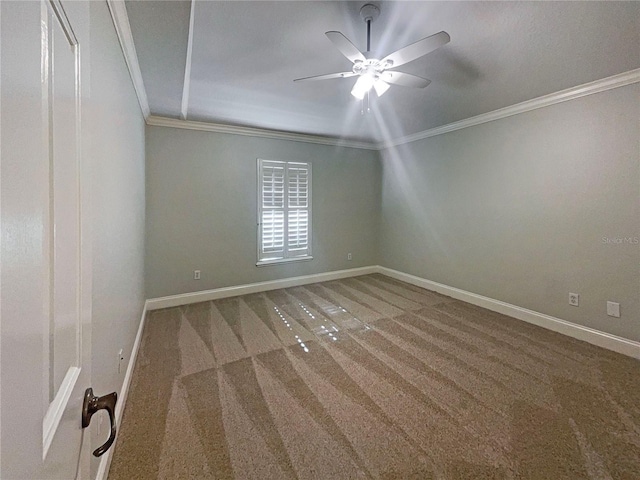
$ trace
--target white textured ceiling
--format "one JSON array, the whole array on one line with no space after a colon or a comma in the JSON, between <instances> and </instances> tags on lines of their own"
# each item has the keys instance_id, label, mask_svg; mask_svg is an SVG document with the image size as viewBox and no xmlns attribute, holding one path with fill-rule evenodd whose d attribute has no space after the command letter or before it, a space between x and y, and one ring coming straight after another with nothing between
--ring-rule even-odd
<instances>
[{"instance_id":1,"label":"white textured ceiling","mask_svg":"<svg viewBox=\"0 0 640 480\"><path fill-rule=\"evenodd\" d=\"M293 83L295 78L350 70L351 65L324 35L324 31L340 30L362 51L366 46L366 27L358 12L365 2L277 1L194 1L193 44L187 119L375 141L412 134L588 82L640 67L640 2L368 2L381 6L381 15L372 26L372 50L381 56L444 29L451 35L451 43L399 69L433 80L426 89L412 89L394 86L382 97L373 99L372 114L360 115L360 103L349 94L355 78ZM180 118L192 1L128 1L126 5L152 114Z\"/></svg>"}]
</instances>

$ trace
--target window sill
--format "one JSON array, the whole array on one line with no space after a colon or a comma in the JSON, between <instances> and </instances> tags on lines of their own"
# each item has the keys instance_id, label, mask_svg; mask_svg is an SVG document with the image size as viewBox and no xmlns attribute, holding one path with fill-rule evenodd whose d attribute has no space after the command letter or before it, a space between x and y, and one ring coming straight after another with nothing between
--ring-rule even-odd
<instances>
[{"instance_id":1,"label":"window sill","mask_svg":"<svg viewBox=\"0 0 640 480\"><path fill-rule=\"evenodd\" d=\"M283 264L302 261L308 261L314 258L311 256L300 256L302 257L297 257L281 259L265 260L256 262L256 266L260 267L264 266L273 265Z\"/></svg>"}]
</instances>

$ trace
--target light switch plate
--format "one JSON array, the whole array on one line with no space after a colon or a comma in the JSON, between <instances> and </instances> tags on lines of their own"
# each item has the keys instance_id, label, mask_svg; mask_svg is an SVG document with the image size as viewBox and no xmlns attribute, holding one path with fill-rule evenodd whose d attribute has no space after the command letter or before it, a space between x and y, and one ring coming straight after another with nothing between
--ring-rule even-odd
<instances>
[{"instance_id":1,"label":"light switch plate","mask_svg":"<svg viewBox=\"0 0 640 480\"><path fill-rule=\"evenodd\" d=\"M620 318L620 304L616 302L613 302L607 301L607 315L612 317L619 318Z\"/></svg>"}]
</instances>

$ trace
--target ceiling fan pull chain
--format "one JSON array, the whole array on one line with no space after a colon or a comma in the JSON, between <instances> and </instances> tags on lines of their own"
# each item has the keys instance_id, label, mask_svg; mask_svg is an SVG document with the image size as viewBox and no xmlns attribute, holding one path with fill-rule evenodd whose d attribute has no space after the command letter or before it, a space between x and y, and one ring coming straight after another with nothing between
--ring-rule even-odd
<instances>
[{"instance_id":1,"label":"ceiling fan pull chain","mask_svg":"<svg viewBox=\"0 0 640 480\"><path fill-rule=\"evenodd\" d=\"M361 102L361 115L369 114L371 111L370 104L371 106L370 93L368 90L363 96ZM366 104L366 109L365 107Z\"/></svg>"}]
</instances>

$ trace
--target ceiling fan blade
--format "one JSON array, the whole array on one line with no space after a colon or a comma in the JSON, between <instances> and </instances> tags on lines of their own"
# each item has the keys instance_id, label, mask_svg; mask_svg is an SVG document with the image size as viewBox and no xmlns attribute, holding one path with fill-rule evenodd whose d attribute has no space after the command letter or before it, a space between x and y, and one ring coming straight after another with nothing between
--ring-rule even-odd
<instances>
[{"instance_id":1,"label":"ceiling fan blade","mask_svg":"<svg viewBox=\"0 0 640 480\"><path fill-rule=\"evenodd\" d=\"M307 77L296 79L293 81L302 81L317 80L321 80L337 78L344 78L351 77L357 75L356 73L352 72L342 72L340 73L335 73L315 76Z\"/></svg>"},{"instance_id":2,"label":"ceiling fan blade","mask_svg":"<svg viewBox=\"0 0 640 480\"><path fill-rule=\"evenodd\" d=\"M336 31L330 31L325 33L327 37L331 40L341 53L353 63L357 61L365 61L366 59L364 55L341 33Z\"/></svg>"},{"instance_id":3,"label":"ceiling fan blade","mask_svg":"<svg viewBox=\"0 0 640 480\"><path fill-rule=\"evenodd\" d=\"M380 97L389 89L390 85L381 79L378 79L374 84L373 86L377 94L379 98Z\"/></svg>"},{"instance_id":4,"label":"ceiling fan blade","mask_svg":"<svg viewBox=\"0 0 640 480\"><path fill-rule=\"evenodd\" d=\"M408 87L420 88L424 88L429 85L431 81L427 79L410 74L401 72L389 71L385 71L380 77L383 81L390 84Z\"/></svg>"},{"instance_id":5,"label":"ceiling fan blade","mask_svg":"<svg viewBox=\"0 0 640 480\"><path fill-rule=\"evenodd\" d=\"M387 68L394 68L396 67L412 61L444 45L450 41L450 37L446 32L442 31L438 33L422 39L414 43L400 49L388 55L381 60L381 64L387 61L392 61L392 66Z\"/></svg>"}]
</instances>

